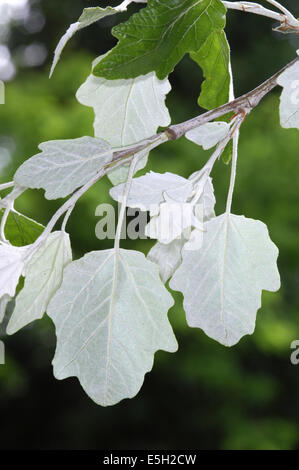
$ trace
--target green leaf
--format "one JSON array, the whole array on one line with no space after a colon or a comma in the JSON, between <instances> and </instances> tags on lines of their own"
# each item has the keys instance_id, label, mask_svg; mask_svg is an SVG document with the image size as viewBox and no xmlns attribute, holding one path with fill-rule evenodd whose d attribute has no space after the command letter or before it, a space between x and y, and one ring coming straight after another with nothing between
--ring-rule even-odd
<instances>
[{"instance_id":1,"label":"green leaf","mask_svg":"<svg viewBox=\"0 0 299 470\"><path fill-rule=\"evenodd\" d=\"M202 68L205 78L205 80L202 85L201 92L198 101L199 106L208 110L214 109L228 102L230 98L230 87L231 83L230 64L230 48L224 31L217 31L210 34L203 46L196 52L190 54L191 58ZM222 154L222 159L227 165L232 157L232 142L229 142ZM220 120L229 122L231 115L221 116Z\"/></svg>"},{"instance_id":2,"label":"green leaf","mask_svg":"<svg viewBox=\"0 0 299 470\"><path fill-rule=\"evenodd\" d=\"M132 78L155 71L159 79L165 78L174 68L187 52L196 51L201 48L211 33L215 31L221 31L225 25L225 17L226 9L220 0L149 0L147 7L132 16L128 21L117 26L112 31L114 36L119 39L119 44L94 68L94 75L102 76L109 79Z\"/></svg>"},{"instance_id":3,"label":"green leaf","mask_svg":"<svg viewBox=\"0 0 299 470\"><path fill-rule=\"evenodd\" d=\"M29 218L21 214L12 211L9 215L6 224L5 231L5 235L8 240L15 246L19 247L31 244L40 236L44 229L44 226ZM0 222L4 212L3 208L0 212Z\"/></svg>"},{"instance_id":4,"label":"green leaf","mask_svg":"<svg viewBox=\"0 0 299 470\"><path fill-rule=\"evenodd\" d=\"M209 36L201 48L196 52L190 54L191 58L202 68L205 78L205 80L202 85L201 93L198 100L198 104L202 107L209 110L216 108L228 102L229 100L230 81L231 81L229 66L230 66L230 48L224 31L215 31L209 35Z\"/></svg>"}]
</instances>

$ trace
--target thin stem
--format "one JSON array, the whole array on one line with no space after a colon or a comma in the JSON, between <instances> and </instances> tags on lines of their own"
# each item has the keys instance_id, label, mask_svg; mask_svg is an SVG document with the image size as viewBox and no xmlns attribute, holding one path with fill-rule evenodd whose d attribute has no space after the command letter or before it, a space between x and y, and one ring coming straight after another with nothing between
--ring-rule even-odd
<instances>
[{"instance_id":1,"label":"thin stem","mask_svg":"<svg viewBox=\"0 0 299 470\"><path fill-rule=\"evenodd\" d=\"M237 160L238 156L238 148L239 136L240 132L238 127L235 132L232 139L233 139L233 152L232 161L231 174L229 190L227 199L226 210L226 214L229 215L231 211L232 201L235 183L236 177Z\"/></svg>"},{"instance_id":2,"label":"thin stem","mask_svg":"<svg viewBox=\"0 0 299 470\"><path fill-rule=\"evenodd\" d=\"M294 16L290 13L288 9L275 0L264 0L266 1L274 6L278 9L288 17L292 17L290 18L294 19Z\"/></svg>"},{"instance_id":3,"label":"thin stem","mask_svg":"<svg viewBox=\"0 0 299 470\"><path fill-rule=\"evenodd\" d=\"M237 2L225 1L221 2L225 5L227 9L232 9L255 14L271 18L279 22L283 22L284 18L281 14L268 9L256 3L243 1Z\"/></svg>"},{"instance_id":4,"label":"thin stem","mask_svg":"<svg viewBox=\"0 0 299 470\"><path fill-rule=\"evenodd\" d=\"M121 232L124 219L127 202L129 194L131 189L132 181L134 174L137 162L140 157L140 154L136 154L131 162L128 176L126 184L124 189L124 193L122 197L122 201L121 208L119 216L115 239L114 247L116 252L118 252L119 251L120 243Z\"/></svg>"},{"instance_id":5,"label":"thin stem","mask_svg":"<svg viewBox=\"0 0 299 470\"><path fill-rule=\"evenodd\" d=\"M66 226L71 215L74 209L75 205L75 204L71 206L67 211L64 218L61 229L64 233L66 230Z\"/></svg>"},{"instance_id":6,"label":"thin stem","mask_svg":"<svg viewBox=\"0 0 299 470\"><path fill-rule=\"evenodd\" d=\"M33 243L30 249L26 254L26 259L29 259L42 242L47 238L62 215L75 205L76 203L82 195L100 179L107 173L103 170L98 173L88 182L84 186L79 189L61 206L53 216L49 222L45 229L38 239Z\"/></svg>"},{"instance_id":7,"label":"thin stem","mask_svg":"<svg viewBox=\"0 0 299 470\"><path fill-rule=\"evenodd\" d=\"M121 12L126 10L127 8L134 0L124 0L121 4L116 7L115 6L115 10L117 10ZM147 0L139 0L140 3L146 3Z\"/></svg>"},{"instance_id":8,"label":"thin stem","mask_svg":"<svg viewBox=\"0 0 299 470\"><path fill-rule=\"evenodd\" d=\"M231 112L237 113L241 111L248 113L259 104L262 98L275 88L278 85L277 80L282 73L299 61L299 57L297 57L278 72L253 90L230 102L196 117L182 123L169 127L165 132L171 140L177 140L187 132L201 125L211 121L224 115Z\"/></svg>"},{"instance_id":9,"label":"thin stem","mask_svg":"<svg viewBox=\"0 0 299 470\"><path fill-rule=\"evenodd\" d=\"M7 189L8 189L14 186L14 182L13 181L11 182L5 183L0 185L0 191Z\"/></svg>"},{"instance_id":10,"label":"thin stem","mask_svg":"<svg viewBox=\"0 0 299 470\"><path fill-rule=\"evenodd\" d=\"M13 202L21 195L25 192L26 188L18 186L16 186L7 196L0 200L0 209L3 208L10 207L11 203L12 202Z\"/></svg>"},{"instance_id":11,"label":"thin stem","mask_svg":"<svg viewBox=\"0 0 299 470\"><path fill-rule=\"evenodd\" d=\"M5 235L5 228L8 217L11 210L11 207L6 207L3 215L1 220L0 231L0 240L5 243L7 243L8 242Z\"/></svg>"}]
</instances>

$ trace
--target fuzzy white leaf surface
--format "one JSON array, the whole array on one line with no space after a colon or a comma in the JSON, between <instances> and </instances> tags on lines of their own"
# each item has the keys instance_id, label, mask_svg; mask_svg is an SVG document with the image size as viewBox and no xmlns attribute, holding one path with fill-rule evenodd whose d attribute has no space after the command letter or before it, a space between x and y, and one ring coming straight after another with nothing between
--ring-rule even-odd
<instances>
[{"instance_id":1,"label":"fuzzy white leaf surface","mask_svg":"<svg viewBox=\"0 0 299 470\"><path fill-rule=\"evenodd\" d=\"M38 319L42 318L52 297L60 286L62 281L64 267L72 260L72 255L69 237L65 232L53 232L47 239L38 249L25 267L25 282L24 287L17 296L15 308L8 325L7 330L7 334L13 334L28 324Z\"/></svg>"},{"instance_id":2,"label":"fuzzy white leaf surface","mask_svg":"<svg viewBox=\"0 0 299 470\"><path fill-rule=\"evenodd\" d=\"M85 8L83 12L78 21L70 25L70 26L66 32L61 38L55 50L53 62L51 67L50 76L51 77L59 60L63 50L68 42L74 35L77 32L106 17L126 10L130 3L145 3L147 0L124 0L121 4L114 8L109 6L105 8L97 7L93 7Z\"/></svg>"},{"instance_id":3,"label":"fuzzy white leaf surface","mask_svg":"<svg viewBox=\"0 0 299 470\"><path fill-rule=\"evenodd\" d=\"M22 186L29 188L42 188L46 191L45 195L47 199L55 199L67 196L86 183L108 163L112 160L112 150L109 144L100 139L89 137L83 137L79 139L50 141L40 144L39 148L42 152L32 157L20 166L14 177L15 182Z\"/></svg>"},{"instance_id":4,"label":"fuzzy white leaf surface","mask_svg":"<svg viewBox=\"0 0 299 470\"><path fill-rule=\"evenodd\" d=\"M19 280L19 279L23 272L24 268L24 257L28 247L17 247L7 244L1 244L0 247L0 298L7 294L11 297L14 297Z\"/></svg>"},{"instance_id":5,"label":"fuzzy white leaf surface","mask_svg":"<svg viewBox=\"0 0 299 470\"><path fill-rule=\"evenodd\" d=\"M62 285L50 303L47 313L55 323L57 335L57 347L53 363L55 376L59 379L77 375L86 393L97 403L105 406L112 405L125 398L130 398L136 395L142 385L145 373L152 369L155 352L160 349L171 352L177 351L177 343L166 314L173 303L173 299L160 280L157 266L147 260L141 252L113 249L86 254L83 258L68 265L65 270Z\"/></svg>"},{"instance_id":6,"label":"fuzzy white leaf surface","mask_svg":"<svg viewBox=\"0 0 299 470\"><path fill-rule=\"evenodd\" d=\"M182 257L181 253L185 240L182 238L172 242L168 244L163 244L158 242L152 247L147 256L149 260L157 264L159 267L160 277L165 284L181 263Z\"/></svg>"},{"instance_id":7,"label":"fuzzy white leaf surface","mask_svg":"<svg viewBox=\"0 0 299 470\"><path fill-rule=\"evenodd\" d=\"M262 290L275 291L280 288L280 278L277 266L278 249L270 239L266 225L259 221L240 216L223 214L210 220L204 224L204 235L202 248L197 251L183 251L183 261L170 282L170 288L182 292L184 296L184 305L188 324L192 327L198 327L203 329L207 335L224 345L231 346L235 344L245 335L254 333L256 314L261 305L261 296Z\"/></svg>"},{"instance_id":8,"label":"fuzzy white leaf surface","mask_svg":"<svg viewBox=\"0 0 299 470\"><path fill-rule=\"evenodd\" d=\"M204 221L207 221L214 217L215 217L215 206L216 202L212 180L212 178L208 177L204 186L203 193L200 199L199 198L199 203L203 205L203 211Z\"/></svg>"},{"instance_id":9,"label":"fuzzy white leaf surface","mask_svg":"<svg viewBox=\"0 0 299 470\"><path fill-rule=\"evenodd\" d=\"M197 247L202 237L202 230L196 229L190 233L190 241L186 240L183 235L178 239L168 244L157 242L152 248L148 254L148 259L156 263L159 267L161 279L165 283L174 273L181 263L182 259L181 252L184 246L188 249L193 249L196 243ZM215 213L214 209L216 201L215 198L213 185L211 177L206 177L206 181L203 185L203 193L199 199L198 204L202 205L201 211L201 216L203 216L203 221L209 220L213 217L215 217Z\"/></svg>"},{"instance_id":10,"label":"fuzzy white leaf surface","mask_svg":"<svg viewBox=\"0 0 299 470\"><path fill-rule=\"evenodd\" d=\"M207 150L215 146L222 140L227 137L230 131L230 125L225 122L220 121L218 122L211 122L204 124L189 131L185 134L186 138L191 141L203 147L204 150Z\"/></svg>"},{"instance_id":11,"label":"fuzzy white leaf surface","mask_svg":"<svg viewBox=\"0 0 299 470\"><path fill-rule=\"evenodd\" d=\"M113 147L125 147L145 139L155 134L159 127L168 127L171 121L168 109L165 103L166 96L171 89L168 79L158 80L154 72L142 76L126 80L107 80L103 78L90 75L86 81L79 89L77 93L77 98L80 103L93 108L95 113L94 128L95 136L106 140ZM109 172L109 177L114 185L125 181L128 174L128 164ZM144 158L138 162L135 172L146 166L148 154L146 152ZM95 61L94 65L100 61L101 57Z\"/></svg>"},{"instance_id":12,"label":"fuzzy white leaf surface","mask_svg":"<svg viewBox=\"0 0 299 470\"><path fill-rule=\"evenodd\" d=\"M185 202L191 193L193 188L192 182L180 176L168 172L163 174L157 173L151 171L145 175L138 178L133 179L127 202L128 207L137 208L146 211L152 210L153 206L159 206L164 200L163 194L165 193L173 199L179 202ZM125 187L124 183L110 189L110 196L118 202L122 202Z\"/></svg>"},{"instance_id":13,"label":"fuzzy white leaf surface","mask_svg":"<svg viewBox=\"0 0 299 470\"><path fill-rule=\"evenodd\" d=\"M283 89L280 100L280 120L282 128L295 128L299 129L299 61L298 61L290 67L277 78L277 83L283 87Z\"/></svg>"}]
</instances>

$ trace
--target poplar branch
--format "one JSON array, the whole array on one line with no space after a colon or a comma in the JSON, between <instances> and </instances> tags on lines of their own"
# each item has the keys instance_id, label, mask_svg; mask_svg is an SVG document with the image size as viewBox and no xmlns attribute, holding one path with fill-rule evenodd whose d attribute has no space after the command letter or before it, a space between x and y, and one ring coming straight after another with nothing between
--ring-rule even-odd
<instances>
[{"instance_id":1,"label":"poplar branch","mask_svg":"<svg viewBox=\"0 0 299 470\"><path fill-rule=\"evenodd\" d=\"M236 114L245 112L247 114L259 104L263 97L271 91L278 85L277 80L280 75L295 64L299 59L299 57L297 57L268 79L254 89L230 102L184 122L177 124L171 126L161 133L153 136L142 142L140 142L128 149L115 152L113 158L113 162L117 163L123 159L125 160L129 158L137 152L146 148L149 144L160 136L164 134L168 137L168 140L176 140L183 136L187 132L206 123L214 120L226 114L233 112Z\"/></svg>"}]
</instances>

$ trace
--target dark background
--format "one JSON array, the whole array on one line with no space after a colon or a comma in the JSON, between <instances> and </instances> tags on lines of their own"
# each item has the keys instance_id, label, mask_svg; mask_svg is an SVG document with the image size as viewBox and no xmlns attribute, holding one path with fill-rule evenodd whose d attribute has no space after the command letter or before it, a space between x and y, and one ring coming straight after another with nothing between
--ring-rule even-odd
<instances>
[{"instance_id":1,"label":"dark background","mask_svg":"<svg viewBox=\"0 0 299 470\"><path fill-rule=\"evenodd\" d=\"M271 237L280 249L279 266L282 278L282 289L276 294L263 293L263 306L257 316L257 326L254 335L245 337L234 348L226 348L209 339L202 331L186 327L181 295L173 294L177 301L169 316L180 346L177 354L156 353L154 370L146 376L144 385L137 397L106 409L96 405L87 397L75 378L60 382L53 379L51 363L55 347L55 332L51 321L46 318L29 326L12 337L1 336L6 346L6 366L0 366L0 449L275 449L299 449L299 367L290 363L290 343L299 337L299 191L298 130L282 130L279 125L279 90L275 90L253 111L242 127L238 173L233 205L233 212L262 220L268 225ZM4 26L0 22L0 45L0 61L10 50L11 60L7 66L0 68L0 79L6 79L6 105L0 107L0 183L10 179L20 163L37 152L37 145L43 141L92 135L92 111L76 102L75 92L89 74L92 60L115 44L110 32L111 26L127 16L111 17L78 33L67 47L52 79L47 79L53 52L57 42L70 23L76 21L85 6L106 6L108 2L69 0L32 0L26 18L13 19ZM227 33L231 44L236 96L250 90L294 58L299 42L298 38L272 32L273 20L239 12L229 11ZM69 227L76 258L89 250L107 248L110 243L97 240L94 233L96 222L95 209L100 202L109 202L109 182L105 180L94 187L83 197L73 214ZM200 113L196 103L202 78L196 66L186 57L170 77L173 89L167 100L174 122L179 122ZM151 155L148 169L161 172L170 171L186 176L202 166L209 154L182 138L179 142L165 144ZM41 191L29 191L19 200L18 209L46 224L59 202L45 202ZM213 173L217 199L217 214L224 209L230 168L219 161ZM133 246L147 253L152 241L137 241ZM299 17L298 1L283 1ZM132 247L132 242L124 242L123 246Z\"/></svg>"}]
</instances>

